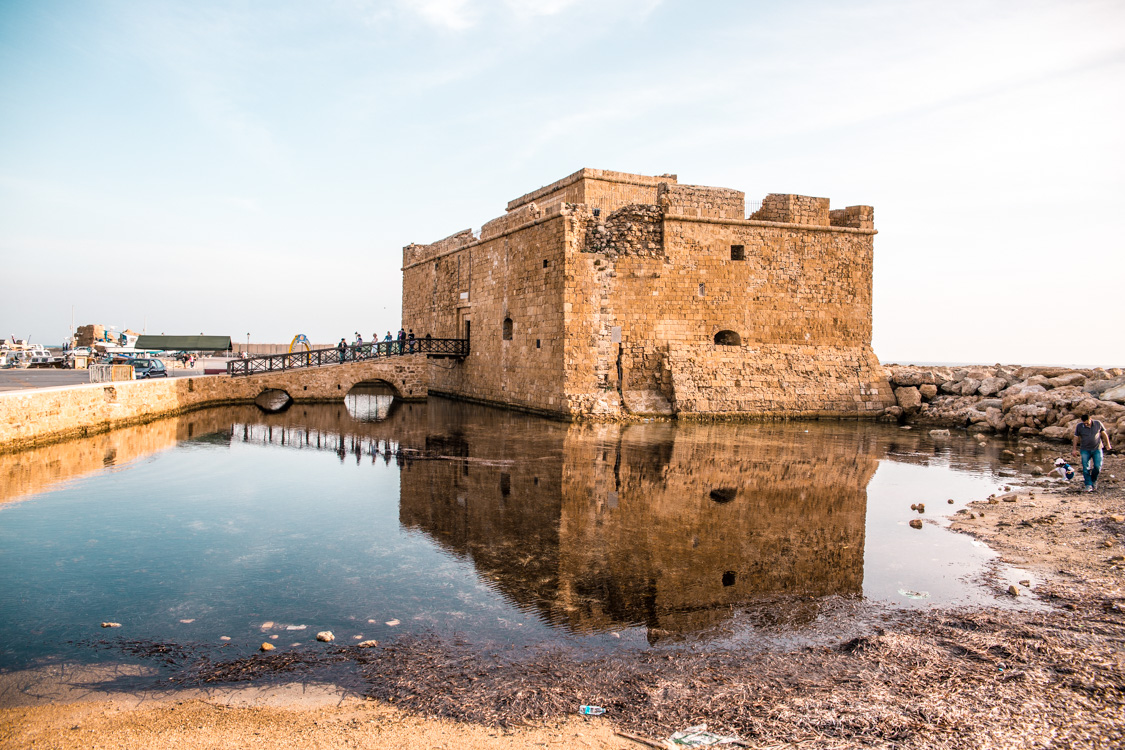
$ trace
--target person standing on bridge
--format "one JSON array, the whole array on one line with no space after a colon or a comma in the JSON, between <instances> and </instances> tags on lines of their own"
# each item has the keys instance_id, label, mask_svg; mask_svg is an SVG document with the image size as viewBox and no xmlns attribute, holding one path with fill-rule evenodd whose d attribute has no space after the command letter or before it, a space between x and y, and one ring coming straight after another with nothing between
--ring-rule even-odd
<instances>
[{"instance_id":1,"label":"person standing on bridge","mask_svg":"<svg viewBox=\"0 0 1125 750\"><path fill-rule=\"evenodd\" d=\"M400 329L397 335L397 343L398 345L397 350L399 354L404 353L405 349L406 333L404 329L400 327Z\"/></svg>"},{"instance_id":2,"label":"person standing on bridge","mask_svg":"<svg viewBox=\"0 0 1125 750\"><path fill-rule=\"evenodd\" d=\"M339 362L341 363L345 362L346 358L346 354L347 348L346 338L342 337L340 341L337 346L339 358Z\"/></svg>"},{"instance_id":3,"label":"person standing on bridge","mask_svg":"<svg viewBox=\"0 0 1125 750\"><path fill-rule=\"evenodd\" d=\"M408 343L408 352L413 353L415 349L415 336L412 329L408 333L407 337Z\"/></svg>"}]
</instances>

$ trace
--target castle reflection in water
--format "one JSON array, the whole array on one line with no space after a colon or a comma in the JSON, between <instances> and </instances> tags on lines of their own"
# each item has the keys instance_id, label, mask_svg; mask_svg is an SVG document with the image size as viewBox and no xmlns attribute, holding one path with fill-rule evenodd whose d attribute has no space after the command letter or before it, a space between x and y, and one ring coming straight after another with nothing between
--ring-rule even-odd
<instances>
[{"instance_id":1,"label":"castle reflection in water","mask_svg":"<svg viewBox=\"0 0 1125 750\"><path fill-rule=\"evenodd\" d=\"M401 468L399 522L423 533L449 552L470 560L481 577L524 609L577 633L645 625L652 641L709 627L745 604L785 598L788 619L815 618L817 600L828 595L859 596L863 589L867 488L881 458L893 453L926 461L925 436L899 434L883 426L850 423L752 424L700 423L572 424L442 399L422 404L396 404L373 397L350 397L346 406L295 406L286 413L267 415L250 406L214 409L92 438L0 457L0 476L9 475L7 499L43 489L43 485L172 446L183 439L260 444L336 452L341 461L395 464ZM29 481L33 465L56 467L47 480Z\"/></svg>"}]
</instances>

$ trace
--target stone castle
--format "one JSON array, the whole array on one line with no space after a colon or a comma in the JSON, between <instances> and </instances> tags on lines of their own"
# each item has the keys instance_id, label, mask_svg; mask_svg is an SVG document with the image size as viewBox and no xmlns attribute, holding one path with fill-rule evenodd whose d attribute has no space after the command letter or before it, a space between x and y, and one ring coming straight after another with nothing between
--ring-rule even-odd
<instances>
[{"instance_id":1,"label":"stone castle","mask_svg":"<svg viewBox=\"0 0 1125 750\"><path fill-rule=\"evenodd\" d=\"M778 417L875 417L895 400L871 346L872 310L873 209L866 205L830 211L828 199L772 193L748 216L744 193L731 189L679 184L675 175L649 176L585 169L508 203L506 214L484 224L478 235L467 229L429 245L411 244L403 249L403 321L418 336L470 338L472 351L464 361L432 363L429 392L568 418L656 415L745 418Z\"/></svg>"}]
</instances>

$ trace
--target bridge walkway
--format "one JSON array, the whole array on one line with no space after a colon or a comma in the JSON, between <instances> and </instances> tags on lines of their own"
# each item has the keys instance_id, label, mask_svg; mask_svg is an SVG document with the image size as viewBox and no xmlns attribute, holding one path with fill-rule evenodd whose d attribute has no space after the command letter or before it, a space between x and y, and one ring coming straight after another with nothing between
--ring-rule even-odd
<instances>
[{"instance_id":1,"label":"bridge walkway","mask_svg":"<svg viewBox=\"0 0 1125 750\"><path fill-rule=\"evenodd\" d=\"M242 376L383 359L412 354L424 354L429 358L449 358L462 359L469 354L469 339L447 339L425 338L401 341L384 341L306 351L281 354L263 355L231 360L227 365L227 374L231 376Z\"/></svg>"}]
</instances>

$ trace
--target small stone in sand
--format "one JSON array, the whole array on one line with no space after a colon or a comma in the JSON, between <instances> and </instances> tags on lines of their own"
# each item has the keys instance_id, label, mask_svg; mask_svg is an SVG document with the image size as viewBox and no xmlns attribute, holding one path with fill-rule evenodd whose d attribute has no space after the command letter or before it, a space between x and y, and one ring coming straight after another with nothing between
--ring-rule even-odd
<instances>
[{"instance_id":1,"label":"small stone in sand","mask_svg":"<svg viewBox=\"0 0 1125 750\"><path fill-rule=\"evenodd\" d=\"M353 638L355 640L362 640L363 637L361 633L360 635L354 635Z\"/></svg>"},{"instance_id":2,"label":"small stone in sand","mask_svg":"<svg viewBox=\"0 0 1125 750\"><path fill-rule=\"evenodd\" d=\"M385 623L387 626L394 627L399 625L400 621L398 619L395 619L388 621Z\"/></svg>"},{"instance_id":3,"label":"small stone in sand","mask_svg":"<svg viewBox=\"0 0 1125 750\"><path fill-rule=\"evenodd\" d=\"M189 624L194 622L196 620L193 618L191 619L180 619L179 622L185 624Z\"/></svg>"},{"instance_id":4,"label":"small stone in sand","mask_svg":"<svg viewBox=\"0 0 1125 750\"><path fill-rule=\"evenodd\" d=\"M220 640L225 641L230 641L231 639L231 637L227 636L222 636L221 635Z\"/></svg>"},{"instance_id":5,"label":"small stone in sand","mask_svg":"<svg viewBox=\"0 0 1125 750\"><path fill-rule=\"evenodd\" d=\"M268 636L271 640L275 640L279 638L280 637L276 634Z\"/></svg>"},{"instance_id":6,"label":"small stone in sand","mask_svg":"<svg viewBox=\"0 0 1125 750\"><path fill-rule=\"evenodd\" d=\"M1020 589L1015 585L1013 584L1008 587L1008 593L1013 596L1020 596Z\"/></svg>"},{"instance_id":7,"label":"small stone in sand","mask_svg":"<svg viewBox=\"0 0 1125 750\"><path fill-rule=\"evenodd\" d=\"M260 647L261 652L267 652L275 650L275 646L268 642L263 642Z\"/></svg>"},{"instance_id":8,"label":"small stone in sand","mask_svg":"<svg viewBox=\"0 0 1125 750\"><path fill-rule=\"evenodd\" d=\"M948 499L947 502L949 504L954 504L954 500L952 499Z\"/></svg>"},{"instance_id":9,"label":"small stone in sand","mask_svg":"<svg viewBox=\"0 0 1125 750\"><path fill-rule=\"evenodd\" d=\"M1106 539L1103 543L1103 546L1108 548L1114 546L1114 540L1110 539Z\"/></svg>"},{"instance_id":10,"label":"small stone in sand","mask_svg":"<svg viewBox=\"0 0 1125 750\"><path fill-rule=\"evenodd\" d=\"M101 625L102 628L116 628L121 627L121 624L116 622L102 622Z\"/></svg>"},{"instance_id":11,"label":"small stone in sand","mask_svg":"<svg viewBox=\"0 0 1125 750\"><path fill-rule=\"evenodd\" d=\"M334 634L330 631L322 631L317 633L316 638L318 641L325 642L332 642L335 638Z\"/></svg>"},{"instance_id":12,"label":"small stone in sand","mask_svg":"<svg viewBox=\"0 0 1125 750\"><path fill-rule=\"evenodd\" d=\"M1125 516L1119 515L1111 515L1111 520L1116 523L1125 523Z\"/></svg>"},{"instance_id":13,"label":"small stone in sand","mask_svg":"<svg viewBox=\"0 0 1125 750\"><path fill-rule=\"evenodd\" d=\"M1029 579L1025 579L1020 581L1019 584L1025 587L1030 587L1031 583Z\"/></svg>"},{"instance_id":14,"label":"small stone in sand","mask_svg":"<svg viewBox=\"0 0 1125 750\"><path fill-rule=\"evenodd\" d=\"M356 647L363 648L372 648L378 646L378 640L367 640L359 643Z\"/></svg>"},{"instance_id":15,"label":"small stone in sand","mask_svg":"<svg viewBox=\"0 0 1125 750\"><path fill-rule=\"evenodd\" d=\"M268 621L261 624L260 627L261 630L265 630L272 629L275 624L273 621Z\"/></svg>"},{"instance_id":16,"label":"small stone in sand","mask_svg":"<svg viewBox=\"0 0 1125 750\"><path fill-rule=\"evenodd\" d=\"M923 525L922 521L918 519L914 519L909 522L909 526L916 529L922 529Z\"/></svg>"}]
</instances>

